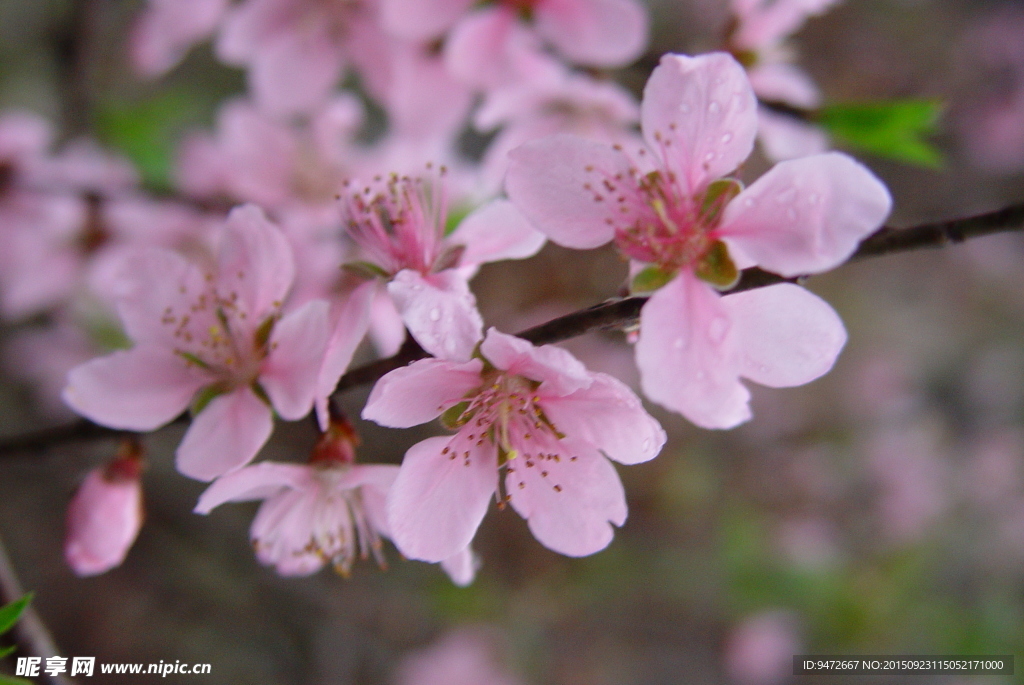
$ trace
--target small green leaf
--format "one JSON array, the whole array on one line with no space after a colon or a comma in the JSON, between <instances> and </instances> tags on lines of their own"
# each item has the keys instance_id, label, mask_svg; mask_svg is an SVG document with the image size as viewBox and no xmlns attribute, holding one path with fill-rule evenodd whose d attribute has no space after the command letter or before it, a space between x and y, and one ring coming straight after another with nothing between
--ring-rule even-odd
<instances>
[{"instance_id":1,"label":"small green leaf","mask_svg":"<svg viewBox=\"0 0 1024 685\"><path fill-rule=\"evenodd\" d=\"M466 249L466 245L456 244L447 247L436 259L430 270L435 273L458 266Z\"/></svg>"},{"instance_id":2,"label":"small green leaf","mask_svg":"<svg viewBox=\"0 0 1024 685\"><path fill-rule=\"evenodd\" d=\"M464 425L468 421L468 417L463 420L463 415L470 405L469 401L463 401L451 407L443 412L440 417L441 424L450 429L455 429Z\"/></svg>"},{"instance_id":3,"label":"small green leaf","mask_svg":"<svg viewBox=\"0 0 1024 685\"><path fill-rule=\"evenodd\" d=\"M212 400L226 392L226 388L219 384L214 384L205 387L198 392L193 400L190 409L192 416L198 415Z\"/></svg>"},{"instance_id":4,"label":"small green leaf","mask_svg":"<svg viewBox=\"0 0 1024 685\"><path fill-rule=\"evenodd\" d=\"M29 592L19 599L12 602L0 608L0 634L7 633L19 619L26 608L33 598L33 593Z\"/></svg>"},{"instance_id":5,"label":"small green leaf","mask_svg":"<svg viewBox=\"0 0 1024 685\"><path fill-rule=\"evenodd\" d=\"M739 271L729 255L726 245L721 241L715 241L711 248L699 262L694 273L701 279L720 290L727 290L733 287L739 279Z\"/></svg>"},{"instance_id":6,"label":"small green leaf","mask_svg":"<svg viewBox=\"0 0 1024 685\"><path fill-rule=\"evenodd\" d=\"M255 334L255 342L257 349L265 351L274 326L279 318L277 315L270 315L259 326Z\"/></svg>"},{"instance_id":7,"label":"small green leaf","mask_svg":"<svg viewBox=\"0 0 1024 685\"><path fill-rule=\"evenodd\" d=\"M726 205L744 189L742 183L735 179L723 178L710 183L702 199L701 212L705 225L711 227L716 226Z\"/></svg>"},{"instance_id":8,"label":"small green leaf","mask_svg":"<svg viewBox=\"0 0 1024 685\"><path fill-rule=\"evenodd\" d=\"M210 369L210 366L206 362L196 355L192 353L180 350L174 352L191 364L203 369Z\"/></svg>"},{"instance_id":9,"label":"small green leaf","mask_svg":"<svg viewBox=\"0 0 1024 685\"><path fill-rule=\"evenodd\" d=\"M444 233L445 237L453 233L467 216L476 208L469 204L461 204L453 207L449 210L446 220Z\"/></svg>"},{"instance_id":10,"label":"small green leaf","mask_svg":"<svg viewBox=\"0 0 1024 685\"><path fill-rule=\"evenodd\" d=\"M674 272L666 271L655 265L651 265L646 267L634 276L630 287L631 293L649 293L657 290L666 284L675 276Z\"/></svg>"},{"instance_id":11,"label":"small green leaf","mask_svg":"<svg viewBox=\"0 0 1024 685\"><path fill-rule=\"evenodd\" d=\"M353 275L365 280L372 280L378 278L389 278L389 274L381 267L373 263L366 261L354 261L343 264L342 268Z\"/></svg>"},{"instance_id":12,"label":"small green leaf","mask_svg":"<svg viewBox=\"0 0 1024 685\"><path fill-rule=\"evenodd\" d=\"M14 644L5 648L0 648L0 659L2 659L9 655L15 651L17 647Z\"/></svg>"},{"instance_id":13,"label":"small green leaf","mask_svg":"<svg viewBox=\"0 0 1024 685\"><path fill-rule=\"evenodd\" d=\"M934 100L909 99L885 102L857 103L845 103L826 106L818 112L817 120L839 143L851 148L901 162L932 168L939 168L944 164L943 154L926 138L937 131L937 124L943 108L941 102Z\"/></svg>"}]
</instances>

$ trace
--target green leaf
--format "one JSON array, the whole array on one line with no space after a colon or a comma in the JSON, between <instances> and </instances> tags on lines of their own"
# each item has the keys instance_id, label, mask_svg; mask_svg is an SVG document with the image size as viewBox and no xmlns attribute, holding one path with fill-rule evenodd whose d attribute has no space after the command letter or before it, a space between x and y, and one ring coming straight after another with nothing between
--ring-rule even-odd
<instances>
[{"instance_id":1,"label":"green leaf","mask_svg":"<svg viewBox=\"0 0 1024 685\"><path fill-rule=\"evenodd\" d=\"M382 268L376 264L366 261L354 261L343 264L342 268L346 271L364 280L372 280L378 278L389 278L389 274Z\"/></svg>"},{"instance_id":2,"label":"green leaf","mask_svg":"<svg viewBox=\"0 0 1024 685\"><path fill-rule=\"evenodd\" d=\"M857 103L843 103L826 106L818 112L817 120L839 143L848 147L900 162L932 168L941 168L944 163L943 154L926 138L937 131L937 123L943 108L938 100L908 99L885 102Z\"/></svg>"},{"instance_id":3,"label":"green leaf","mask_svg":"<svg viewBox=\"0 0 1024 685\"><path fill-rule=\"evenodd\" d=\"M19 619L26 608L33 598L33 593L29 592L19 599L12 602L0 608L0 634L7 633Z\"/></svg>"},{"instance_id":4,"label":"green leaf","mask_svg":"<svg viewBox=\"0 0 1024 685\"><path fill-rule=\"evenodd\" d=\"M440 421L446 428L453 429L459 428L464 425L468 421L470 417L463 418L463 414L470 407L470 402L464 401L451 407L443 412L440 417Z\"/></svg>"},{"instance_id":5,"label":"green leaf","mask_svg":"<svg viewBox=\"0 0 1024 685\"><path fill-rule=\"evenodd\" d=\"M221 384L215 383L201 389L194 398L190 407L190 411L193 417L197 415L215 398L227 392L227 388Z\"/></svg>"},{"instance_id":6,"label":"green leaf","mask_svg":"<svg viewBox=\"0 0 1024 685\"><path fill-rule=\"evenodd\" d=\"M669 282L675 275L675 273L667 271L655 265L651 265L646 267L634 276L630 288L631 293L650 293L657 290Z\"/></svg>"},{"instance_id":7,"label":"green leaf","mask_svg":"<svg viewBox=\"0 0 1024 685\"><path fill-rule=\"evenodd\" d=\"M0 674L0 685L34 685L30 681L20 678L3 674Z\"/></svg>"},{"instance_id":8,"label":"green leaf","mask_svg":"<svg viewBox=\"0 0 1024 685\"><path fill-rule=\"evenodd\" d=\"M5 648L0 648L0 659L2 659L9 655L15 651L17 647L14 644Z\"/></svg>"},{"instance_id":9,"label":"green leaf","mask_svg":"<svg viewBox=\"0 0 1024 685\"><path fill-rule=\"evenodd\" d=\"M706 226L716 226L726 205L743 190L743 184L737 180L729 178L725 178L714 181L709 185L702 198L701 213Z\"/></svg>"},{"instance_id":10,"label":"green leaf","mask_svg":"<svg viewBox=\"0 0 1024 685\"><path fill-rule=\"evenodd\" d=\"M444 234L446 237L454 232L462 222L476 207L471 204L461 203L454 206L449 209L445 224L445 229Z\"/></svg>"},{"instance_id":11,"label":"green leaf","mask_svg":"<svg viewBox=\"0 0 1024 685\"><path fill-rule=\"evenodd\" d=\"M715 241L710 249L696 266L695 274L701 279L720 290L727 290L735 286L739 279L740 275L739 271L729 255L726 245L721 241Z\"/></svg>"}]
</instances>

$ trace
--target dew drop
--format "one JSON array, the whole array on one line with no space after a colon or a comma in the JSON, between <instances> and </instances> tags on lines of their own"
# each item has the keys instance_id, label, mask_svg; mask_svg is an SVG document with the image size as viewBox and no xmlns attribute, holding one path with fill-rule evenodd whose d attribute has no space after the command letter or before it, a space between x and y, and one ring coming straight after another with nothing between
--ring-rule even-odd
<instances>
[{"instance_id":1,"label":"dew drop","mask_svg":"<svg viewBox=\"0 0 1024 685\"><path fill-rule=\"evenodd\" d=\"M723 134L721 138L721 142L724 143L728 143L733 139L733 135L732 134L727 132L727 133Z\"/></svg>"},{"instance_id":2,"label":"dew drop","mask_svg":"<svg viewBox=\"0 0 1024 685\"><path fill-rule=\"evenodd\" d=\"M708 106L708 112L714 114L718 113L721 109L721 105L716 101L712 101Z\"/></svg>"},{"instance_id":3,"label":"dew drop","mask_svg":"<svg viewBox=\"0 0 1024 685\"><path fill-rule=\"evenodd\" d=\"M681 349L685 346L684 338L680 337L674 340L673 345L674 349Z\"/></svg>"},{"instance_id":4,"label":"dew drop","mask_svg":"<svg viewBox=\"0 0 1024 685\"><path fill-rule=\"evenodd\" d=\"M790 188L781 192L776 196L776 201L780 204L787 204L793 202L795 199L797 192L795 188Z\"/></svg>"},{"instance_id":5,"label":"dew drop","mask_svg":"<svg viewBox=\"0 0 1024 685\"><path fill-rule=\"evenodd\" d=\"M438 308L434 308L429 311L429 316L430 320L436 322L440 320L441 314Z\"/></svg>"},{"instance_id":6,"label":"dew drop","mask_svg":"<svg viewBox=\"0 0 1024 685\"><path fill-rule=\"evenodd\" d=\"M712 152L708 152L704 157L705 161L709 162L713 160L715 156L716 155Z\"/></svg>"},{"instance_id":7,"label":"dew drop","mask_svg":"<svg viewBox=\"0 0 1024 685\"><path fill-rule=\"evenodd\" d=\"M690 113L691 109L691 107L688 103L684 103L680 105L680 111L685 114L686 114Z\"/></svg>"},{"instance_id":8,"label":"dew drop","mask_svg":"<svg viewBox=\"0 0 1024 685\"><path fill-rule=\"evenodd\" d=\"M650 438L644 438L641 445L642 449L642 451L646 452L647 451L651 448L651 442Z\"/></svg>"}]
</instances>

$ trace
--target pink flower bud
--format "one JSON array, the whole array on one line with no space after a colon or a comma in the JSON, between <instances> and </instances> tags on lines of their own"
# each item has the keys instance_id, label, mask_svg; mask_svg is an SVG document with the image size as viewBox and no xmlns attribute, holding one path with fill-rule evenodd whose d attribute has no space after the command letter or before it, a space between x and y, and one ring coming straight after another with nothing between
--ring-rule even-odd
<instances>
[{"instance_id":1,"label":"pink flower bud","mask_svg":"<svg viewBox=\"0 0 1024 685\"><path fill-rule=\"evenodd\" d=\"M87 576L103 573L121 564L140 530L143 518L141 481L139 476L141 467L141 456L137 447L125 445L121 454L104 467L91 471L76 493L68 508L65 559L77 575Z\"/></svg>"}]
</instances>

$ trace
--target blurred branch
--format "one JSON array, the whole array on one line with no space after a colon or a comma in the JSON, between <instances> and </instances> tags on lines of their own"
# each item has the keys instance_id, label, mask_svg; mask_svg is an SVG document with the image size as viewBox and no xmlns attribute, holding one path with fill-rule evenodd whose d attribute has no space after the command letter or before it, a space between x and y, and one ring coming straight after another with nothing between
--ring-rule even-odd
<instances>
[{"instance_id":1,"label":"blurred branch","mask_svg":"<svg viewBox=\"0 0 1024 685\"><path fill-rule=\"evenodd\" d=\"M995 211L964 218L903 228L883 227L863 240L847 262L923 248L938 248L991 234L1024 230L1024 202ZM646 297L631 297L605 302L552 320L516 334L536 345L555 343L598 330L622 330L637 326ZM72 441L123 435L123 431L106 428L83 419L74 423L0 440L0 455L35 452L53 445ZM410 337L396 355L355 368L342 376L335 390L335 394L375 382L387 373L429 355ZM754 267L743 270L739 283L728 292L734 293L785 282L801 283L807 276L788 278ZM188 414L181 414L174 422L187 421Z\"/></svg>"},{"instance_id":2,"label":"blurred branch","mask_svg":"<svg viewBox=\"0 0 1024 685\"><path fill-rule=\"evenodd\" d=\"M57 648L49 631L31 603L23 612L15 628L19 643L25 651L32 655L45 659L54 656L59 656ZM0 604L16 600L23 596L25 592L6 550L2 538L0 538L0 593L4 597ZM75 681L62 675L48 676L44 674L40 677L55 685L74 685Z\"/></svg>"}]
</instances>

